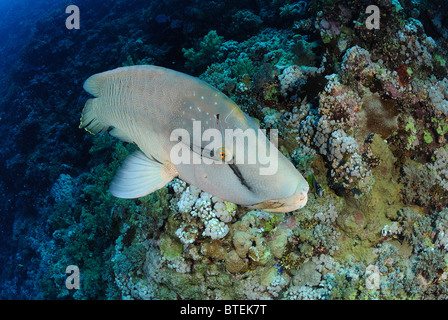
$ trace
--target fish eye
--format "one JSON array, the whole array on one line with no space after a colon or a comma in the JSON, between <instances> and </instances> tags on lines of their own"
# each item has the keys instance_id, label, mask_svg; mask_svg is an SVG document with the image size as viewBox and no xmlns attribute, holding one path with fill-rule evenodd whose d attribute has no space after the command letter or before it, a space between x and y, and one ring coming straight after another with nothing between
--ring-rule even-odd
<instances>
[{"instance_id":1,"label":"fish eye","mask_svg":"<svg viewBox=\"0 0 448 320\"><path fill-rule=\"evenodd\" d=\"M216 154L218 158L222 160L227 161L231 160L233 156L231 152L227 149L225 147L221 147L217 149Z\"/></svg>"}]
</instances>

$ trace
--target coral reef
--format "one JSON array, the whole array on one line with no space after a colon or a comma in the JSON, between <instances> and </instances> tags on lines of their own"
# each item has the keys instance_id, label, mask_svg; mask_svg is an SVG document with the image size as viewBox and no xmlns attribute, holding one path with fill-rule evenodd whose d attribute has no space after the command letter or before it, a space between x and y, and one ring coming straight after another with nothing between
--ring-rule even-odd
<instances>
[{"instance_id":1,"label":"coral reef","mask_svg":"<svg viewBox=\"0 0 448 320\"><path fill-rule=\"evenodd\" d=\"M54 12L40 20L8 77L0 80L9 85L0 103L1 138L0 161L6 169L0 180L2 240L0 298L81 299L448 299L448 74L448 14L439 2L400 0L379 0L380 29L366 28L368 0L291 1L113 1L113 5L83 0L78 3L85 8L82 28L69 33L54 25L59 16ZM105 134L90 136L78 129L79 112L87 97L82 91L82 82L91 74L122 65L157 64L195 75L224 92L264 129L278 132L279 150L305 175L310 183L309 201L304 208L287 214L275 214L236 206L176 179L152 195L133 200L115 199L108 191L108 185L121 163L136 147ZM66 266L77 265L81 270L83 290L68 290L64 284ZM12 50L13 36L0 51ZM30 275L41 279L38 283Z\"/></svg>"}]
</instances>

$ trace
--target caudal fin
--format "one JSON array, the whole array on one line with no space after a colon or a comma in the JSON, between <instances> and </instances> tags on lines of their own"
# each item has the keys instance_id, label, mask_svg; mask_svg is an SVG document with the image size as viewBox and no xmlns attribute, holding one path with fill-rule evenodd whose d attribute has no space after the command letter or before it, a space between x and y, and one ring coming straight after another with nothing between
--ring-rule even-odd
<instances>
[{"instance_id":1,"label":"caudal fin","mask_svg":"<svg viewBox=\"0 0 448 320\"><path fill-rule=\"evenodd\" d=\"M109 125L102 123L98 116L99 102L99 98L94 98L87 101L82 112L80 123L80 128L84 128L90 133L94 134L106 131L109 127ZM101 89L104 82L104 78L101 74L97 74L88 78L85 82L83 86L85 90L91 94L96 97L100 96Z\"/></svg>"},{"instance_id":2,"label":"caudal fin","mask_svg":"<svg viewBox=\"0 0 448 320\"><path fill-rule=\"evenodd\" d=\"M93 99L89 99L86 103L82 112L79 128L85 128L89 133L94 134L100 133L106 131L109 127L109 125L102 123L98 118L96 110L96 102L97 98Z\"/></svg>"}]
</instances>

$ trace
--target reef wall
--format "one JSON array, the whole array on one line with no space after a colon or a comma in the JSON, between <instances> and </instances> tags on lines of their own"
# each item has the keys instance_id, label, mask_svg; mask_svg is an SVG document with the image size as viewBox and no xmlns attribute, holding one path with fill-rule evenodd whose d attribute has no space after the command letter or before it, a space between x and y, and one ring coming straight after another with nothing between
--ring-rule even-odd
<instances>
[{"instance_id":1,"label":"reef wall","mask_svg":"<svg viewBox=\"0 0 448 320\"><path fill-rule=\"evenodd\" d=\"M366 28L368 1L188 1L116 1L110 6L98 1L78 1L83 14L81 29L69 31L59 26L60 11L39 20L34 35L13 67L6 96L1 99L1 141L0 160L6 171L0 180L2 194L1 219L5 232L0 235L2 241L9 244L3 251L0 297L69 299L447 299L448 295L448 71L448 14L445 6L428 1L376 0L380 15L379 29ZM312 187L306 207L288 214L274 214L240 207L212 196L178 179L155 193L136 200L122 200L112 197L107 188L118 167L135 147L105 134L92 136L78 129L80 112L88 95L81 90L83 81L94 73L132 64L157 64L195 75L227 94L249 115L259 120L262 128L279 130L279 149L303 174L307 173ZM65 285L67 265L80 266L82 290L68 290Z\"/></svg>"}]
</instances>

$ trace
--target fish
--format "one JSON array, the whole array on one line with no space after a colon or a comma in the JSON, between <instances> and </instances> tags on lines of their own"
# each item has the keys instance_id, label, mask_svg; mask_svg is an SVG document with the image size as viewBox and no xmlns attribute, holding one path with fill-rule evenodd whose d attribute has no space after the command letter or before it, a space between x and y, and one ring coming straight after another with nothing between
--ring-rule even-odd
<instances>
[{"instance_id":1,"label":"fish","mask_svg":"<svg viewBox=\"0 0 448 320\"><path fill-rule=\"evenodd\" d=\"M316 196L321 197L322 197L323 193L322 187L321 186L316 179L315 176L312 171L308 171L304 174L309 185L314 191Z\"/></svg>"},{"instance_id":2,"label":"fish","mask_svg":"<svg viewBox=\"0 0 448 320\"><path fill-rule=\"evenodd\" d=\"M212 86L196 77L163 67L151 65L139 65L118 68L92 75L84 83L83 88L94 97L87 100L81 114L80 127L93 134L106 132L119 139L137 145L139 149L127 157L110 184L109 190L114 197L129 199L143 197L163 187L176 177L220 199L250 208L273 212L290 212L304 207L308 198L308 183L290 161L268 139L255 120L242 111L230 98ZM246 132L254 132L256 147L265 151L275 162L274 169L270 171L272 163L267 163L264 158L257 156L253 159L254 151L249 148ZM209 132L222 133L221 137L196 138L197 134L205 135ZM182 155L184 161L174 161L174 155ZM229 138L228 130L241 134ZM174 132L182 133L174 136Z\"/></svg>"}]
</instances>

